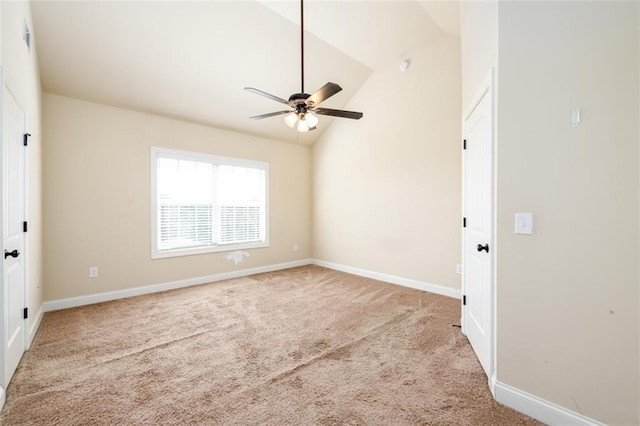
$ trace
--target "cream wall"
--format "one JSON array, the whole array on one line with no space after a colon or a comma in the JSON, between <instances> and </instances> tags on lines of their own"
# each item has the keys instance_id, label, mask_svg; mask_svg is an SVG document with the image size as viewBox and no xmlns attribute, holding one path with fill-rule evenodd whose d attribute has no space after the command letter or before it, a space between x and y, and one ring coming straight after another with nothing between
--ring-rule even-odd
<instances>
[{"instance_id":1,"label":"cream wall","mask_svg":"<svg viewBox=\"0 0 640 426\"><path fill-rule=\"evenodd\" d=\"M466 112L471 106L470 104L489 74L490 70L494 68L496 83L498 80L497 76L498 54L498 1L461 1L460 6L461 58L462 72L462 103L463 111Z\"/></svg>"},{"instance_id":2,"label":"cream wall","mask_svg":"<svg viewBox=\"0 0 640 426\"><path fill-rule=\"evenodd\" d=\"M596 420L613 425L638 425L638 21L637 2L501 2L499 8L499 70L497 195L497 380ZM514 213L531 211L534 215L534 236L514 235ZM569 119L573 107L582 107L582 123L574 129Z\"/></svg>"},{"instance_id":3,"label":"cream wall","mask_svg":"<svg viewBox=\"0 0 640 426\"><path fill-rule=\"evenodd\" d=\"M2 23L2 27L0 29L0 62L4 63L3 62L2 60L3 56L3 46L2 48L3 42L3 33L2 28L6 28L5 27L3 19L3 14L2 10L4 5L3 6L3 2L1 3L0 4L0 23Z\"/></svg>"},{"instance_id":4,"label":"cream wall","mask_svg":"<svg viewBox=\"0 0 640 426\"><path fill-rule=\"evenodd\" d=\"M460 116L460 54L458 38L445 37L407 55L412 61L406 74L399 71L400 58L375 71L346 108L365 112L361 121L336 120L313 148L313 257L320 260L456 289L460 289L460 276L456 274L456 266L460 261L460 232L461 224L460 201Z\"/></svg>"},{"instance_id":5,"label":"cream wall","mask_svg":"<svg viewBox=\"0 0 640 426\"><path fill-rule=\"evenodd\" d=\"M36 322L43 303L43 291L41 286L43 279L42 253L41 174L41 145L42 141L41 122L41 92L35 40L33 37L30 52L23 40L23 25L25 20L33 31L30 6L28 2L22 1L2 2L0 4L0 34L1 50L0 63L18 91L23 101L27 116L27 130L31 135L27 152L28 173L27 178L27 219L28 223L27 244L27 290L28 296L27 305L30 310L28 326L32 336L35 331Z\"/></svg>"},{"instance_id":6,"label":"cream wall","mask_svg":"<svg viewBox=\"0 0 640 426\"><path fill-rule=\"evenodd\" d=\"M47 272L46 299L51 300L157 284L309 258L311 253L310 240L310 148L273 141L48 94L43 94L43 126L47 141L44 150L46 161L44 165L45 268ZM226 252L151 260L150 233L150 146L156 146L269 162L270 248L246 250L251 255L237 266L225 258ZM99 266L99 278L88 279L89 266ZM298 244L299 250L293 251L293 244Z\"/></svg>"}]
</instances>

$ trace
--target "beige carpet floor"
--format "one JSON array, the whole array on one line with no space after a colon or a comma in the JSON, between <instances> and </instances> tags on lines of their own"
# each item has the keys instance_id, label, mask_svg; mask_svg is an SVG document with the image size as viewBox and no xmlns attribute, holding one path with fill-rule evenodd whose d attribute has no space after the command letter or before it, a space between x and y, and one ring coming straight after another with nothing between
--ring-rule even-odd
<instances>
[{"instance_id":1,"label":"beige carpet floor","mask_svg":"<svg viewBox=\"0 0 640 426\"><path fill-rule=\"evenodd\" d=\"M526 425L539 423L494 402L489 392L486 378L467 340L456 326L460 319L459 301L313 266L309 266L45 314L31 349L25 354L8 389L7 402L0 416L2 425L206 425L211 424L248 425Z\"/></svg>"}]
</instances>

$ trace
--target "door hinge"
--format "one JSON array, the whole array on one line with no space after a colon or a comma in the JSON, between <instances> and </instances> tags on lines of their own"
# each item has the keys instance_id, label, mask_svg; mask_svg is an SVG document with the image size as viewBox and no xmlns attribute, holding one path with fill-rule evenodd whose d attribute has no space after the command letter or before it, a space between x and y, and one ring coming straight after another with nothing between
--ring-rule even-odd
<instances>
[{"instance_id":1,"label":"door hinge","mask_svg":"<svg viewBox=\"0 0 640 426\"><path fill-rule=\"evenodd\" d=\"M467 141L465 138L463 141L463 149L466 150L467 148Z\"/></svg>"},{"instance_id":2,"label":"door hinge","mask_svg":"<svg viewBox=\"0 0 640 426\"><path fill-rule=\"evenodd\" d=\"M24 319L28 319L28 309L26 306L23 311L23 317Z\"/></svg>"},{"instance_id":3,"label":"door hinge","mask_svg":"<svg viewBox=\"0 0 640 426\"><path fill-rule=\"evenodd\" d=\"M466 228L467 224L467 222L466 217L463 217L463 227Z\"/></svg>"},{"instance_id":4,"label":"door hinge","mask_svg":"<svg viewBox=\"0 0 640 426\"><path fill-rule=\"evenodd\" d=\"M28 146L28 138L32 135L28 133L25 133L23 138L23 142L24 146Z\"/></svg>"},{"instance_id":5,"label":"door hinge","mask_svg":"<svg viewBox=\"0 0 640 426\"><path fill-rule=\"evenodd\" d=\"M462 301L464 306L466 306L466 295L463 295L463 297Z\"/></svg>"},{"instance_id":6,"label":"door hinge","mask_svg":"<svg viewBox=\"0 0 640 426\"><path fill-rule=\"evenodd\" d=\"M25 232L26 233L28 228L27 223L27 221L24 221L23 224L23 232Z\"/></svg>"}]
</instances>

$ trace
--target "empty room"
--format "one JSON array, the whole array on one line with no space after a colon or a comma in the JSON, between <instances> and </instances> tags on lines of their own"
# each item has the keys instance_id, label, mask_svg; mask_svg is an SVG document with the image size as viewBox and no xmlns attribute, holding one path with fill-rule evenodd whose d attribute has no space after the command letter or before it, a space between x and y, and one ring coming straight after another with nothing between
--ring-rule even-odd
<instances>
[{"instance_id":1,"label":"empty room","mask_svg":"<svg viewBox=\"0 0 640 426\"><path fill-rule=\"evenodd\" d=\"M3 0L0 4L1 183L3 260L0 341L0 423L4 425L170 424L317 425L640 425L640 270L640 32L640 4L635 1L280 0L122 1Z\"/></svg>"}]
</instances>

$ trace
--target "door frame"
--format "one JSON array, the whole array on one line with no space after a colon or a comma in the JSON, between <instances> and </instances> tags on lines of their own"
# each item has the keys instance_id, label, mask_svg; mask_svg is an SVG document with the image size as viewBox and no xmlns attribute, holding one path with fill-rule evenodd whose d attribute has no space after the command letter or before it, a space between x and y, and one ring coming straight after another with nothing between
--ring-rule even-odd
<instances>
[{"instance_id":1,"label":"door frame","mask_svg":"<svg viewBox=\"0 0 640 426\"><path fill-rule=\"evenodd\" d=\"M24 114L24 126L22 133L27 133L28 123L28 118L25 99L21 94L16 86L8 75L6 69L0 65L0 165L4 162L4 149L7 142L4 137L4 98L9 92ZM0 305L0 340L2 344L0 348L0 363L2 367L0 374L0 408L5 404L7 380L4 373L6 360L5 347L5 326L7 321L4 300L3 296ZM28 277L28 267L29 251L27 234L23 231L22 236L23 251L22 256L23 293L22 308L28 307L29 294ZM28 153L25 149L23 153L23 166L21 179L23 187L23 221L27 221L28 213ZM4 172L0 166L0 248L4 251L5 230L4 225L5 206L4 201ZM29 320L22 318L23 337L25 352L30 346ZM4 294L4 262L0 262L0 284L2 292L0 296Z\"/></svg>"},{"instance_id":2,"label":"door frame","mask_svg":"<svg viewBox=\"0 0 640 426\"><path fill-rule=\"evenodd\" d=\"M496 107L495 84L495 72L493 66L462 116L462 131L463 139L467 139L466 123L485 96L489 96L489 100L491 115L490 126L491 174L490 178L491 184L490 196L491 222L491 229L488 244L491 249L489 265L490 269L490 314L489 319L491 324L487 328L489 332L489 364L487 374L488 384L495 398L497 340L496 335L496 282L495 277L497 253L496 246L496 174L495 170L496 160ZM466 158L465 151L461 149L462 155L462 200L461 211L462 217L466 217ZM462 227L462 260L463 268L461 294L466 295L467 286L464 266L466 262L466 241L467 235L466 228ZM461 299L461 325L462 331L466 336L466 306Z\"/></svg>"}]
</instances>

